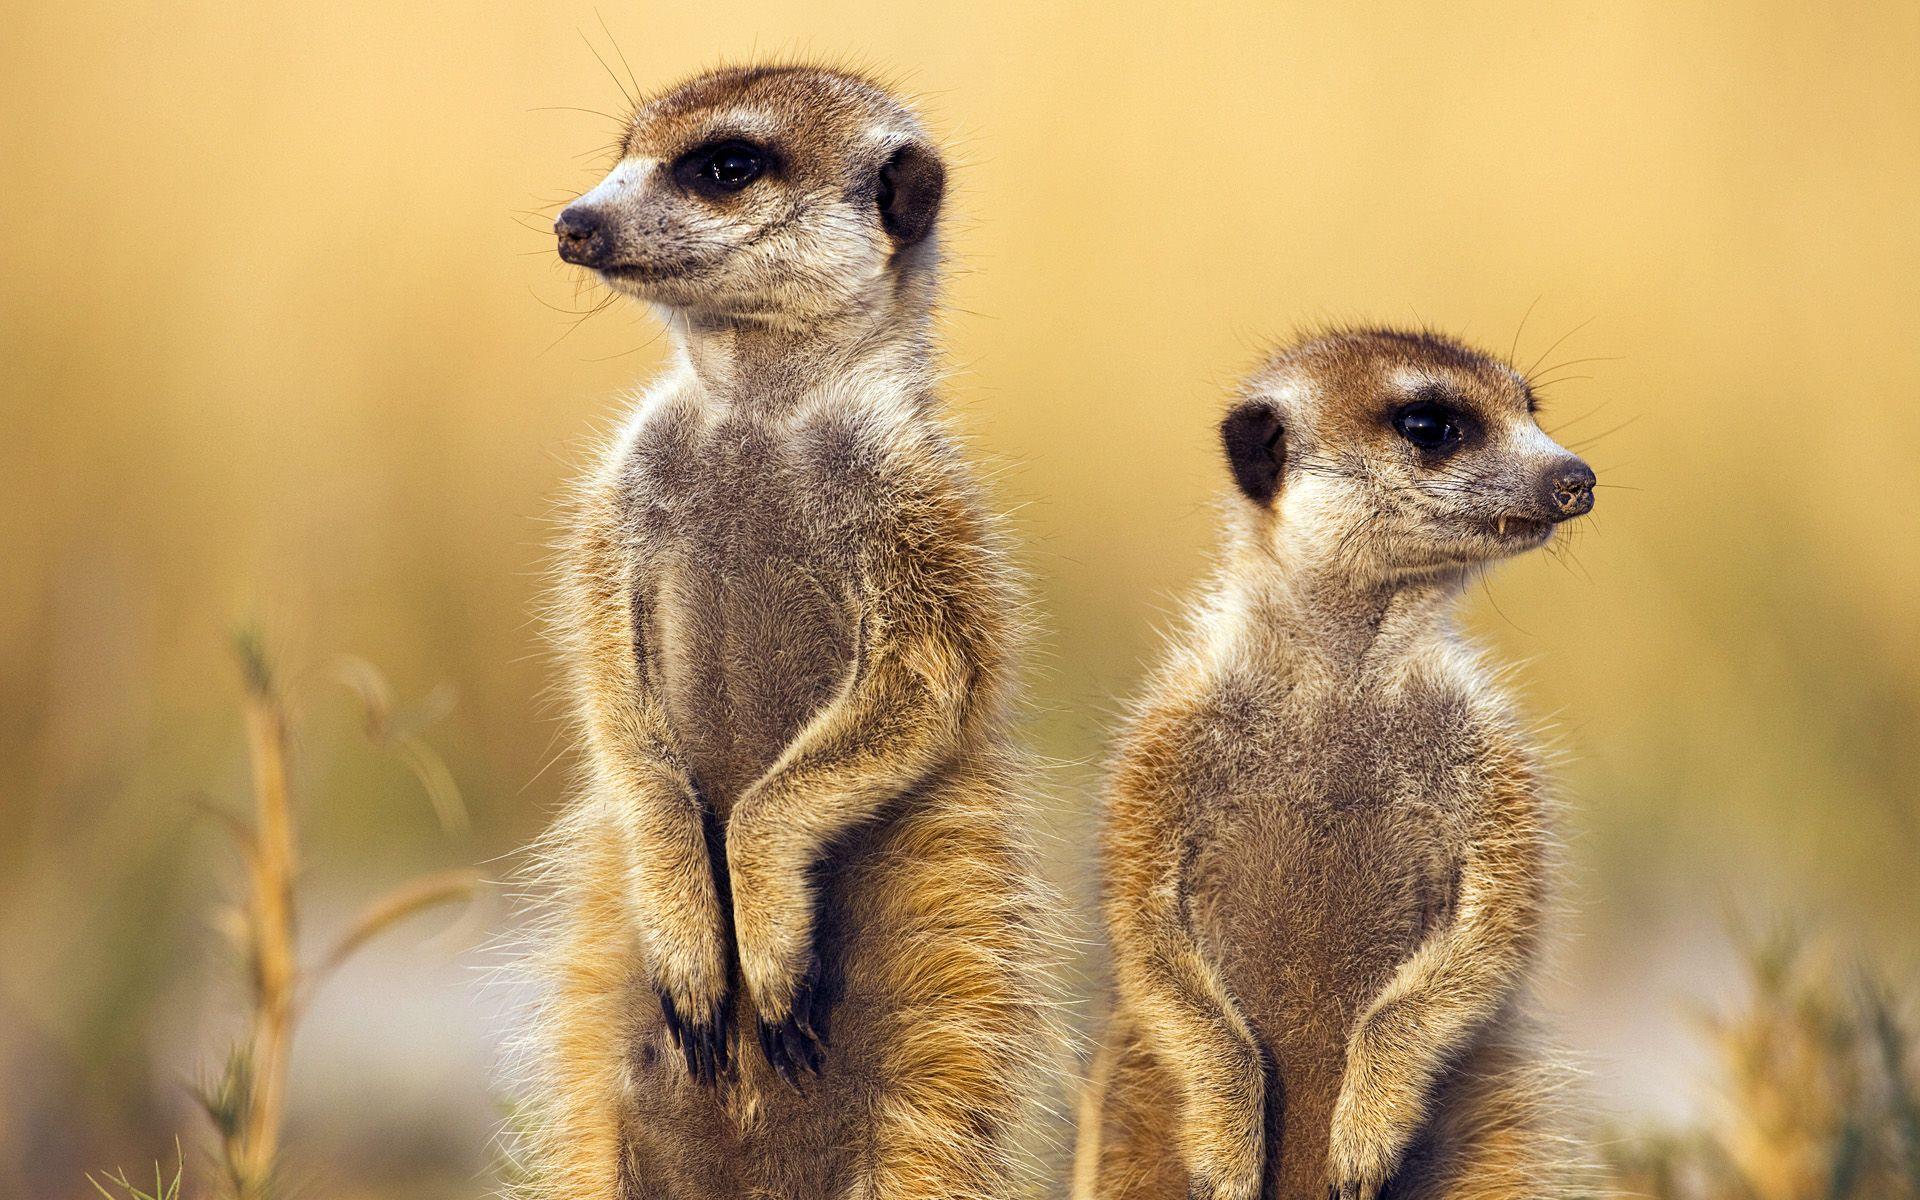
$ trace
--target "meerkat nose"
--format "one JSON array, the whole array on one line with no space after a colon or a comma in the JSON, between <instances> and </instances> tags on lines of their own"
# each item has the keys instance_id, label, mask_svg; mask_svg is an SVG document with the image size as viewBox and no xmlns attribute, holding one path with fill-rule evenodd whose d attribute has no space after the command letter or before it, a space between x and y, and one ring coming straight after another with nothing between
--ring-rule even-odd
<instances>
[{"instance_id":1,"label":"meerkat nose","mask_svg":"<svg viewBox=\"0 0 1920 1200\"><path fill-rule=\"evenodd\" d=\"M597 267L605 264L608 253L609 239L604 236L605 224L602 214L592 207L576 204L564 210L555 223L554 229L558 240L558 251L561 258L567 262L589 267Z\"/></svg>"},{"instance_id":2,"label":"meerkat nose","mask_svg":"<svg viewBox=\"0 0 1920 1200\"><path fill-rule=\"evenodd\" d=\"M1546 471L1544 481L1545 499L1556 520L1565 520L1581 516L1591 511L1594 505L1595 472L1579 458L1570 457Z\"/></svg>"}]
</instances>

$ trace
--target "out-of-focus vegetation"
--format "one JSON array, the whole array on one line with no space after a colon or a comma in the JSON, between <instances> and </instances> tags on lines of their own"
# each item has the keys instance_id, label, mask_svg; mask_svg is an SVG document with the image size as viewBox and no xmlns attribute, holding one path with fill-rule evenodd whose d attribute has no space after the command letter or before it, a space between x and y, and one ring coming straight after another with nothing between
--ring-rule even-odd
<instances>
[{"instance_id":1,"label":"out-of-focus vegetation","mask_svg":"<svg viewBox=\"0 0 1920 1200\"><path fill-rule=\"evenodd\" d=\"M135 1182L124 1169L106 1173L97 1178L90 1174L87 1180L98 1194L108 1200L180 1200L184 1178L184 1155L177 1154L173 1175L168 1179L159 1163L155 1164L155 1180L152 1190L147 1190L142 1182Z\"/></svg>"},{"instance_id":2,"label":"out-of-focus vegetation","mask_svg":"<svg viewBox=\"0 0 1920 1200\"><path fill-rule=\"evenodd\" d=\"M1848 963L1830 947L1810 942L1788 928L1745 942L1748 983L1736 1005L1701 1021L1714 1055L1706 1120L1695 1129L1633 1134L1616 1145L1615 1166L1622 1191L1653 1200L1909 1200L1920 1195L1920 1058L1915 1057L1912 989L1898 987L1871 967Z\"/></svg>"},{"instance_id":3,"label":"out-of-focus vegetation","mask_svg":"<svg viewBox=\"0 0 1920 1200\"><path fill-rule=\"evenodd\" d=\"M297 936L297 884L301 877L297 808L289 759L291 733L288 710L260 634L249 629L235 643L244 689L244 725L251 772L251 820L209 802L205 811L224 828L243 862L244 899L223 911L223 927L240 959L248 1004L244 1032L194 1094L207 1120L217 1183L199 1194L224 1200L262 1200L280 1194L280 1153L295 1029L325 981L372 940L415 915L440 906L473 899L483 882L475 870L456 868L420 875L369 904L321 956L304 962ZM349 659L343 673L364 703L368 736L395 749L425 788L445 826L465 826L465 812L446 766L415 730L420 718L404 719L382 677L366 662ZM114 1200L113 1187L129 1200L180 1200L185 1157L180 1153L171 1182L157 1168L154 1192L147 1193L122 1170L86 1177L96 1190Z\"/></svg>"},{"instance_id":4,"label":"out-of-focus vegetation","mask_svg":"<svg viewBox=\"0 0 1920 1200\"><path fill-rule=\"evenodd\" d=\"M1909 3L1528 3L958 5L829 0L623 6L595 5L79 1L12 6L0 44L0 413L0 1197L86 1196L85 1171L161 1158L201 1119L188 1086L250 1016L211 913L232 893L232 860L203 804L250 794L224 631L252 613L274 634L296 739L294 790L323 801L302 811L302 938L320 948L346 933L365 898L449 860L500 874L559 804L569 773L536 620L551 502L584 442L664 352L649 317L601 298L551 255L550 213L601 174L621 99L581 37L644 84L752 53L848 56L900 74L953 152L949 395L1016 524L1046 622L1034 649L1035 744L1055 761L1044 814L1060 883L1086 901L1087 787L1115 697L1132 686L1175 597L1202 571L1221 474L1210 431L1226 387L1273 335L1327 318L1429 321L1540 365L1549 428L1589 455L1604 481L1599 508L1556 554L1509 565L1475 593L1473 625L1507 659L1566 750L1570 888L1552 1004L1607 1113L1688 1123L1709 1058L1675 1009L1741 994L1745 970L1719 928L1726 902L1803 912L1910 980L1920 946L1919 545L1903 492L1920 473L1920 59L1920 10ZM344 963L302 1024L289 1066L284 1169L336 1196L472 1197L498 1117L487 1074L512 998L460 942L398 935ZM394 740L359 737L367 712L333 685L333 647L379 662L406 696L446 679L461 701L433 730L471 820L447 833Z\"/></svg>"}]
</instances>

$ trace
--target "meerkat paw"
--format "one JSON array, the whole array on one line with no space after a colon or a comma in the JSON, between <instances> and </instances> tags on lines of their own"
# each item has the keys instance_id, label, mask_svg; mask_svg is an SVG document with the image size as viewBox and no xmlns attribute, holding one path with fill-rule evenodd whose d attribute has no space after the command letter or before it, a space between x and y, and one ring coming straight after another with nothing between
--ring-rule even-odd
<instances>
[{"instance_id":1,"label":"meerkat paw","mask_svg":"<svg viewBox=\"0 0 1920 1200\"><path fill-rule=\"evenodd\" d=\"M1264 1118L1264 1082L1259 1049L1242 1035L1218 1037L1208 1043L1208 1050L1186 1064L1192 1072L1186 1083L1179 1129L1180 1152L1187 1169L1190 1198L1210 1200L1258 1200L1264 1190L1267 1146Z\"/></svg>"},{"instance_id":2,"label":"meerkat paw","mask_svg":"<svg viewBox=\"0 0 1920 1200\"><path fill-rule=\"evenodd\" d=\"M687 936L671 942L660 935L666 926L664 921L651 930L650 949L652 979L668 1038L684 1058L688 1075L697 1082L712 1084L728 1071L733 1002L730 985L729 953L724 940Z\"/></svg>"},{"instance_id":3,"label":"meerkat paw","mask_svg":"<svg viewBox=\"0 0 1920 1200\"><path fill-rule=\"evenodd\" d=\"M1329 1150L1329 1200L1376 1200L1391 1174L1394 1164L1388 1155L1376 1149L1344 1144L1337 1134Z\"/></svg>"},{"instance_id":4,"label":"meerkat paw","mask_svg":"<svg viewBox=\"0 0 1920 1200\"><path fill-rule=\"evenodd\" d=\"M815 944L810 920L785 925L785 937L769 939L771 946L742 940L742 966L746 989L758 1017L760 1045L768 1063L787 1085L798 1090L800 1071L819 1074L823 1068L828 1044L829 997L823 985L823 955Z\"/></svg>"},{"instance_id":5,"label":"meerkat paw","mask_svg":"<svg viewBox=\"0 0 1920 1200\"><path fill-rule=\"evenodd\" d=\"M1238 1178L1203 1177L1190 1172L1187 1192L1188 1200L1259 1200L1263 1189L1263 1182L1259 1171L1254 1171L1249 1178L1243 1174Z\"/></svg>"},{"instance_id":6,"label":"meerkat paw","mask_svg":"<svg viewBox=\"0 0 1920 1200\"><path fill-rule=\"evenodd\" d=\"M1205 1144L1195 1144L1198 1139L1189 1136L1184 1155L1188 1171L1188 1195L1191 1200L1259 1200L1264 1188L1264 1168L1265 1140L1262 1131L1242 1129L1235 1133L1205 1139Z\"/></svg>"},{"instance_id":7,"label":"meerkat paw","mask_svg":"<svg viewBox=\"0 0 1920 1200\"><path fill-rule=\"evenodd\" d=\"M759 1039L765 1060L789 1087L800 1091L799 1073L802 1069L818 1076L824 1066L829 1033L828 1024L829 1011L821 981L819 957L811 956L797 983L783 1015L774 1015L763 1007L759 1023Z\"/></svg>"},{"instance_id":8,"label":"meerkat paw","mask_svg":"<svg viewBox=\"0 0 1920 1200\"><path fill-rule=\"evenodd\" d=\"M1368 1123L1354 1116L1351 1105L1337 1103L1331 1134L1328 1158L1329 1200L1376 1200L1397 1165L1400 1154L1400 1140L1384 1130L1379 1122Z\"/></svg>"},{"instance_id":9,"label":"meerkat paw","mask_svg":"<svg viewBox=\"0 0 1920 1200\"><path fill-rule=\"evenodd\" d=\"M1376 1067L1381 1060L1370 1041L1362 1038L1349 1052L1347 1074L1333 1108L1328 1155L1329 1195L1340 1200L1373 1200L1388 1183L1427 1117L1421 1089Z\"/></svg>"},{"instance_id":10,"label":"meerkat paw","mask_svg":"<svg viewBox=\"0 0 1920 1200\"><path fill-rule=\"evenodd\" d=\"M671 1041L682 1053L689 1076L698 1082L711 1085L729 1071L730 997L724 995L700 1008L690 1004L684 1009L665 988L656 988L666 1030Z\"/></svg>"},{"instance_id":11,"label":"meerkat paw","mask_svg":"<svg viewBox=\"0 0 1920 1200\"><path fill-rule=\"evenodd\" d=\"M826 953L815 934L815 898L802 873L786 875L766 871L762 862L747 853L734 854L735 919L744 989L758 1018L761 1048L769 1065L790 1086L798 1088L800 1071L817 1074L823 1069L828 1042L827 1019L831 998L823 984Z\"/></svg>"}]
</instances>

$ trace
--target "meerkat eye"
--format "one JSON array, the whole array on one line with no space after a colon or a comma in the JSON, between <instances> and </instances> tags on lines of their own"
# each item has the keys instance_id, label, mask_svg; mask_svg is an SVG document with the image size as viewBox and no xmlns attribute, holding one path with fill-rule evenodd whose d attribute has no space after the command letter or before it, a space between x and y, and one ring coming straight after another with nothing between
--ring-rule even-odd
<instances>
[{"instance_id":1,"label":"meerkat eye","mask_svg":"<svg viewBox=\"0 0 1920 1200\"><path fill-rule=\"evenodd\" d=\"M709 194L724 194L737 192L747 187L764 174L768 165L767 155L761 148L748 142L735 139L699 148L683 156L675 163L674 172L680 182L693 190Z\"/></svg>"},{"instance_id":2,"label":"meerkat eye","mask_svg":"<svg viewBox=\"0 0 1920 1200\"><path fill-rule=\"evenodd\" d=\"M1450 451L1458 446L1465 437L1465 418L1455 410L1433 401L1420 401L1398 410L1391 419L1395 431L1408 442L1425 451Z\"/></svg>"}]
</instances>

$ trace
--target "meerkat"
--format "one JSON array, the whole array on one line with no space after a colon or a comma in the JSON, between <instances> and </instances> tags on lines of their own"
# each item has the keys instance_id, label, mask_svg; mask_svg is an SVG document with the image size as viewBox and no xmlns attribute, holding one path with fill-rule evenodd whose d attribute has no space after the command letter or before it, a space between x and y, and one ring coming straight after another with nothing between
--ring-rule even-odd
<instances>
[{"instance_id":1,"label":"meerkat","mask_svg":"<svg viewBox=\"0 0 1920 1200\"><path fill-rule=\"evenodd\" d=\"M612 172L558 216L558 254L660 313L675 342L671 366L644 392L583 483L567 521L556 619L585 746L585 785L538 855L551 903L540 934L534 1127L524 1141L528 1193L543 1200L684 1200L691 1197L1004 1198L1023 1184L1017 1129L1054 1035L1045 970L1048 908L1025 836L1023 763L1006 725L1020 604L1000 527L940 413L932 332L945 166L915 115L874 82L837 70L784 66L711 71L643 102L628 122Z\"/></svg>"},{"instance_id":2,"label":"meerkat","mask_svg":"<svg viewBox=\"0 0 1920 1200\"><path fill-rule=\"evenodd\" d=\"M1279 351L1247 384L1219 429L1234 484L1221 569L1131 712L1111 769L1100 851L1116 996L1082 1118L1074 1188L1081 1200L1203 1196L1212 1200L1535 1200L1566 1195L1578 1175L1553 1123L1556 1068L1530 1044L1526 992L1547 893L1550 837L1536 742L1489 668L1453 627L1462 586L1496 561L1545 545L1558 525L1592 509L1595 474L1539 428L1529 381L1505 363L1435 334L1365 329L1317 336Z\"/></svg>"}]
</instances>

